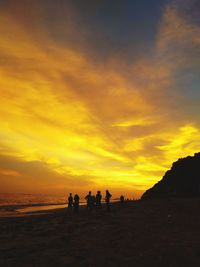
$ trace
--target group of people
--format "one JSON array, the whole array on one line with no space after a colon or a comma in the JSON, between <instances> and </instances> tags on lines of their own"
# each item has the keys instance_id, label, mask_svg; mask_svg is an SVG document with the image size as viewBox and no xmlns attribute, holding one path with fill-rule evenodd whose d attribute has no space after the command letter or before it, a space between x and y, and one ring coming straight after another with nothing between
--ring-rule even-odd
<instances>
[{"instance_id":1,"label":"group of people","mask_svg":"<svg viewBox=\"0 0 200 267\"><path fill-rule=\"evenodd\" d=\"M97 191L97 194L93 196L91 191L89 191L85 198L87 205L87 209L90 210L94 209L95 208L100 209L102 206L102 198L101 191ZM72 210L72 208L75 213L78 213L79 209L79 204L80 198L77 193L76 195L75 193L74 198L71 192L68 198L68 208ZM110 200L112 196L108 190L106 190L105 199L106 207L107 211L110 211Z\"/></svg>"},{"instance_id":2,"label":"group of people","mask_svg":"<svg viewBox=\"0 0 200 267\"><path fill-rule=\"evenodd\" d=\"M79 209L79 202L80 198L78 194L75 194L73 198L72 193L70 193L68 199L68 209L72 209L73 207L74 212L77 213L78 213Z\"/></svg>"}]
</instances>

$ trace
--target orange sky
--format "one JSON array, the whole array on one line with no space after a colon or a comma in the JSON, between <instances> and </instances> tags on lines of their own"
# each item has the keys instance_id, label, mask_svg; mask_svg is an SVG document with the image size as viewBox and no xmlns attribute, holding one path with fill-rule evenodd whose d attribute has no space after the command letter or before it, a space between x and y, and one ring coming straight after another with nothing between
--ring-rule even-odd
<instances>
[{"instance_id":1,"label":"orange sky","mask_svg":"<svg viewBox=\"0 0 200 267\"><path fill-rule=\"evenodd\" d=\"M199 114L193 115L193 107L197 112L197 96L190 100L177 82L179 71L186 67L192 72L197 69L200 63L199 57L194 53L188 53L184 51L194 51L200 44L200 28L185 16L178 12L175 5L166 6L159 21L152 55L139 56L136 61L126 63L121 55L116 54L104 62L96 60L88 51L89 45L81 43L75 47L70 43L61 44L54 39L39 19L39 12L36 5L32 3L34 7L30 18L14 5L2 10L0 18L0 94L1 98L0 113L0 176L1 192L8 192L58 194L66 194L70 191L82 194L90 189L95 190L99 189L103 190L109 188L114 195L123 193L130 197L138 197L147 189L160 179L175 159L198 152L200 147ZM59 28L61 32L67 27L66 35L76 37L77 33L75 23L72 19L70 23L62 21ZM76 13L72 17L76 21Z\"/></svg>"}]
</instances>

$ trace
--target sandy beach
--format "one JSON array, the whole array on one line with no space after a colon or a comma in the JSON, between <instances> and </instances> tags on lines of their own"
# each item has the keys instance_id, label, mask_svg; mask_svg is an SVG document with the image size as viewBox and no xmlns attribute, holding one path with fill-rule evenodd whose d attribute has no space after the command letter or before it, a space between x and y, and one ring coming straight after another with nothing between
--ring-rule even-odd
<instances>
[{"instance_id":1,"label":"sandy beach","mask_svg":"<svg viewBox=\"0 0 200 267\"><path fill-rule=\"evenodd\" d=\"M132 266L196 266L200 266L200 215L199 211L200 199L179 199L173 200L129 201L122 206L118 203L112 204L112 209L109 214L104 208L102 210L89 212L82 206L78 215L72 214L65 209L50 210L45 212L43 211L18 217L4 217L0 218L0 266L6 267L11 266L29 267L36 266L63 266L67 267L76 266L88 266L92 267L113 266L125 267Z\"/></svg>"}]
</instances>

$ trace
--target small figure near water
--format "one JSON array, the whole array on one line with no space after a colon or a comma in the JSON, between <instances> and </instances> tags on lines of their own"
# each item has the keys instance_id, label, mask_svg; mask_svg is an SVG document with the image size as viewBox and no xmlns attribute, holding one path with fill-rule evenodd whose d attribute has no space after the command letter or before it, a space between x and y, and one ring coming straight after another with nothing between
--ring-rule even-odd
<instances>
[{"instance_id":1,"label":"small figure near water","mask_svg":"<svg viewBox=\"0 0 200 267\"><path fill-rule=\"evenodd\" d=\"M112 196L108 190L106 190L106 197L105 195L106 207L107 211L110 211L110 199Z\"/></svg>"},{"instance_id":2,"label":"small figure near water","mask_svg":"<svg viewBox=\"0 0 200 267\"><path fill-rule=\"evenodd\" d=\"M88 194L85 198L87 202L87 207L90 211L92 209L94 205L93 204L94 200L92 195L90 190Z\"/></svg>"},{"instance_id":3,"label":"small figure near water","mask_svg":"<svg viewBox=\"0 0 200 267\"><path fill-rule=\"evenodd\" d=\"M74 206L74 213L79 213L79 200L80 198L78 194L75 194L74 199L73 208Z\"/></svg>"},{"instance_id":4,"label":"small figure near water","mask_svg":"<svg viewBox=\"0 0 200 267\"><path fill-rule=\"evenodd\" d=\"M68 199L68 209L72 209L73 205L73 198L72 193L70 193Z\"/></svg>"},{"instance_id":5,"label":"small figure near water","mask_svg":"<svg viewBox=\"0 0 200 267\"><path fill-rule=\"evenodd\" d=\"M101 208L101 200L102 198L101 191L97 191L96 198L96 206L97 208Z\"/></svg>"},{"instance_id":6,"label":"small figure near water","mask_svg":"<svg viewBox=\"0 0 200 267\"><path fill-rule=\"evenodd\" d=\"M120 203L123 204L124 204L125 197L122 195L120 197Z\"/></svg>"}]
</instances>

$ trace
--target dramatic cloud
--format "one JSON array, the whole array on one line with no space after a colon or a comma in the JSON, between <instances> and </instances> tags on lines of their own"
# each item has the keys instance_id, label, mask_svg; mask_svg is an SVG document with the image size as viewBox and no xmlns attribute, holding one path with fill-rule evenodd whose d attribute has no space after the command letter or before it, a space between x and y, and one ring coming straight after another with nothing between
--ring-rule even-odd
<instances>
[{"instance_id":1,"label":"dramatic cloud","mask_svg":"<svg viewBox=\"0 0 200 267\"><path fill-rule=\"evenodd\" d=\"M79 12L75 8L63 1L54 15L54 24L49 18L52 14L53 1L49 1L48 8L37 1L30 1L30 6L24 3L16 5L11 1L4 3L0 18L0 94L1 98L0 113L0 152L1 156L0 177L2 192L24 192L28 191L64 193L68 190L75 190L82 193L90 188L96 190L110 188L117 194L122 190L133 196L138 195L157 181L177 158L198 152L200 143L198 93L200 61L199 57L200 37L200 26L190 15L197 1L192 1L186 8L177 1L166 6L157 27L157 35L150 55L140 55L133 63L123 59L123 54L114 54L104 62L100 59L101 49L91 54L89 50L95 48L84 40L84 34L77 32ZM88 28L85 35L92 36ZM93 33L94 40L98 33Z\"/></svg>"}]
</instances>

